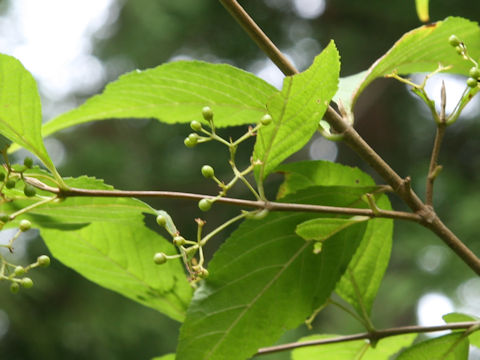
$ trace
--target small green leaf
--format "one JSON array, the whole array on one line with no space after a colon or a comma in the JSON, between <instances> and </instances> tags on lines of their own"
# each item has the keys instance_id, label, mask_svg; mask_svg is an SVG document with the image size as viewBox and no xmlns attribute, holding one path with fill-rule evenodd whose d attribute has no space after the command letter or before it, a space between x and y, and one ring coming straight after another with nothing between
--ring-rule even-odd
<instances>
[{"instance_id":1,"label":"small green leaf","mask_svg":"<svg viewBox=\"0 0 480 360\"><path fill-rule=\"evenodd\" d=\"M421 72L431 72L437 69L440 62L443 66L453 65L448 72L467 75L471 66L470 62L466 61L456 53L455 49L450 45L448 40L451 35L455 35L463 41L468 48L469 55L476 59L480 58L480 28L477 23L460 17L449 17L442 21L422 26L403 35L394 45L391 49L380 58L366 71L340 80L340 89L335 98L338 104L339 98L346 107L347 112L351 112L358 97L369 84L377 78L382 77L396 71L400 74L407 74Z\"/></svg>"},{"instance_id":2,"label":"small green leaf","mask_svg":"<svg viewBox=\"0 0 480 360\"><path fill-rule=\"evenodd\" d=\"M153 262L153 254L160 251L170 254L176 254L174 246L158 234L146 228L142 221L118 222L95 222L86 227L73 231L41 228L41 235L53 256L88 279L104 287L119 293L146 306L157 310L176 320L182 321L189 302L192 291L185 275L183 267L178 259L170 260L160 267Z\"/></svg>"},{"instance_id":3,"label":"small green leaf","mask_svg":"<svg viewBox=\"0 0 480 360\"><path fill-rule=\"evenodd\" d=\"M208 266L210 276L196 291L181 331L177 355L178 360L216 359L243 360L253 355L259 347L270 345L286 330L298 326L321 304L325 302L350 260L365 229L364 223L352 226L325 241L322 254L313 255L311 243L297 236L294 231L298 223L313 218L316 214L290 213L271 213L262 220L247 220L230 236L216 253ZM305 203L317 203L342 206L357 201L364 190L339 187L320 187L312 191L301 191L284 200Z\"/></svg>"},{"instance_id":4,"label":"small green leaf","mask_svg":"<svg viewBox=\"0 0 480 360\"><path fill-rule=\"evenodd\" d=\"M168 354L158 357L153 358L150 360L175 360L175 354L173 353L169 354Z\"/></svg>"},{"instance_id":5,"label":"small green leaf","mask_svg":"<svg viewBox=\"0 0 480 360\"><path fill-rule=\"evenodd\" d=\"M429 0L416 0L416 9L419 20L425 23L429 21L430 17L429 16Z\"/></svg>"},{"instance_id":6,"label":"small green leaf","mask_svg":"<svg viewBox=\"0 0 480 360\"><path fill-rule=\"evenodd\" d=\"M285 174L285 181L280 185L277 197L279 199L286 195L294 193L299 190L309 187L318 186L372 186L375 184L369 175L363 172L359 169L327 161L317 160L319 161L303 161L279 165L274 171Z\"/></svg>"},{"instance_id":7,"label":"small green leaf","mask_svg":"<svg viewBox=\"0 0 480 360\"><path fill-rule=\"evenodd\" d=\"M480 321L479 317L475 317L470 315L459 313L450 313L443 316L444 321L447 323L463 322ZM475 346L480 348L480 333L479 329L477 329L468 336L470 343Z\"/></svg>"},{"instance_id":8,"label":"small green leaf","mask_svg":"<svg viewBox=\"0 0 480 360\"><path fill-rule=\"evenodd\" d=\"M323 116L331 99L337 90L338 78L340 66L339 55L334 43L332 41L324 51L316 57L311 67L304 72L284 79L282 91L271 98L267 106L268 112L274 120L269 126L263 127L258 132L254 150L254 159L261 161L262 165L256 167L255 174L257 179L263 179L279 164L289 156L297 151L307 143L318 127L319 122Z\"/></svg>"},{"instance_id":9,"label":"small green leaf","mask_svg":"<svg viewBox=\"0 0 480 360\"><path fill-rule=\"evenodd\" d=\"M369 217L363 216L355 216L348 218L319 218L306 221L298 225L295 230L296 234L306 240L314 240L322 242L339 232L357 223L369 220Z\"/></svg>"},{"instance_id":10,"label":"small green leaf","mask_svg":"<svg viewBox=\"0 0 480 360\"><path fill-rule=\"evenodd\" d=\"M215 125L221 127L249 124L261 118L266 112L265 105L272 94L279 92L275 88L259 78L238 68L223 64L211 64L199 61L179 61L161 65L152 69L127 73L108 85L102 94L93 97L81 106L46 123L42 130L43 136L47 136L59 130L89 121L126 118L153 118L166 123L189 123L193 120L201 120L202 108L207 105L213 109Z\"/></svg>"},{"instance_id":11,"label":"small green leaf","mask_svg":"<svg viewBox=\"0 0 480 360\"><path fill-rule=\"evenodd\" d=\"M397 360L468 360L469 344L468 339L461 334L455 333L421 342L403 351L397 358Z\"/></svg>"},{"instance_id":12,"label":"small green leaf","mask_svg":"<svg viewBox=\"0 0 480 360\"><path fill-rule=\"evenodd\" d=\"M7 55L0 54L0 134L12 141L23 147L37 156L53 174L58 175L52 161L49 156L43 143L41 133L42 119L40 98L35 80L32 76L16 58ZM9 142L2 137L0 142L2 146Z\"/></svg>"},{"instance_id":13,"label":"small green leaf","mask_svg":"<svg viewBox=\"0 0 480 360\"><path fill-rule=\"evenodd\" d=\"M350 360L354 359L369 360L388 360L393 355L403 348L411 345L418 334L404 334L383 339L378 342L375 348L372 348L368 341L361 340L305 347L299 348L292 351L292 360L329 360L333 359L338 360ZM299 342L313 341L338 337L339 335L315 335L306 337L300 339Z\"/></svg>"}]
</instances>

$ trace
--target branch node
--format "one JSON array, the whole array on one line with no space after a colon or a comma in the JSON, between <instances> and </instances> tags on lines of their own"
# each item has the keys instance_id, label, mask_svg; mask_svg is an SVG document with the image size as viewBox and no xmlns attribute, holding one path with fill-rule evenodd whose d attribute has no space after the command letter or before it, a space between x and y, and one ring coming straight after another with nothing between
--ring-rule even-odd
<instances>
[{"instance_id":1,"label":"branch node","mask_svg":"<svg viewBox=\"0 0 480 360\"><path fill-rule=\"evenodd\" d=\"M426 205L421 208L421 209L417 211L417 214L421 217L423 221L431 225L437 216L432 206L430 205Z\"/></svg>"}]
</instances>

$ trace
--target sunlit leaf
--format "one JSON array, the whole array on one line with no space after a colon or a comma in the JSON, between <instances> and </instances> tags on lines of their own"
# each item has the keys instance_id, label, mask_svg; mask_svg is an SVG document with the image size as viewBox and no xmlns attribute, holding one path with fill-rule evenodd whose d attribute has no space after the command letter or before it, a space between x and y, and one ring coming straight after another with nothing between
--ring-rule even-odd
<instances>
[{"instance_id":1,"label":"sunlit leaf","mask_svg":"<svg viewBox=\"0 0 480 360\"><path fill-rule=\"evenodd\" d=\"M318 127L318 123L324 114L331 99L337 90L338 78L340 66L339 55L334 43L332 41L324 51L316 57L312 65L305 72L284 78L282 91L271 98L267 105L268 111L274 120L271 124L259 130L254 150L254 159L260 161L261 165L256 168L256 179L263 179L278 165L289 156L297 151L307 143Z\"/></svg>"},{"instance_id":2,"label":"sunlit leaf","mask_svg":"<svg viewBox=\"0 0 480 360\"><path fill-rule=\"evenodd\" d=\"M199 61L179 61L161 65L155 68L143 71L134 71L124 75L107 86L102 94L93 97L81 106L46 123L42 130L43 136L47 136L61 129L90 121L110 119L153 118L166 123L185 123L202 119L201 109L208 104L214 111L214 119L216 126L221 127L248 124L259 121L266 112L266 104L271 95L279 91L259 78L238 68L223 64L212 64Z\"/></svg>"},{"instance_id":3,"label":"sunlit leaf","mask_svg":"<svg viewBox=\"0 0 480 360\"><path fill-rule=\"evenodd\" d=\"M40 97L38 91L36 82L32 76L16 58L6 55L0 54L0 134L36 155L45 165L49 170L56 174L55 168L45 148L41 134L42 118ZM4 139L0 142L4 144L9 142Z\"/></svg>"},{"instance_id":4,"label":"sunlit leaf","mask_svg":"<svg viewBox=\"0 0 480 360\"><path fill-rule=\"evenodd\" d=\"M369 217L361 216L354 216L347 218L319 218L306 221L300 224L296 228L296 234L305 239L306 240L314 240L322 242L339 232L357 223L369 220Z\"/></svg>"},{"instance_id":5,"label":"sunlit leaf","mask_svg":"<svg viewBox=\"0 0 480 360\"><path fill-rule=\"evenodd\" d=\"M463 322L480 321L479 317L475 317L470 315L459 313L450 313L443 316L444 321L448 323ZM468 337L471 344L476 346L480 348L480 329L476 329L475 331L471 333ZM458 330L461 331L466 331L464 330Z\"/></svg>"},{"instance_id":6,"label":"sunlit leaf","mask_svg":"<svg viewBox=\"0 0 480 360\"><path fill-rule=\"evenodd\" d=\"M311 346L298 348L292 351L292 360L329 360L333 359L338 360L351 360L355 359L368 360L388 360L393 355L403 348L412 344L418 334L404 334L383 339L378 342L374 349L367 340L362 340ZM299 342L303 342L334 338L341 335L315 335L306 337L300 339Z\"/></svg>"},{"instance_id":7,"label":"sunlit leaf","mask_svg":"<svg viewBox=\"0 0 480 360\"><path fill-rule=\"evenodd\" d=\"M163 252L167 254L176 254L175 248L171 243L155 232L146 228L142 221L132 221L119 223L105 222L96 222L78 230L66 231L42 228L41 235L54 257L86 278L104 287L119 293L141 304L157 310L176 320L182 321L192 292L179 259L169 260L166 264L156 265L153 261L153 255L157 252Z\"/></svg>"},{"instance_id":8,"label":"sunlit leaf","mask_svg":"<svg viewBox=\"0 0 480 360\"><path fill-rule=\"evenodd\" d=\"M430 360L434 359L443 360L468 360L469 346L468 338L463 336L464 335L456 333L439 337L421 342L405 350L398 356L397 360Z\"/></svg>"}]
</instances>

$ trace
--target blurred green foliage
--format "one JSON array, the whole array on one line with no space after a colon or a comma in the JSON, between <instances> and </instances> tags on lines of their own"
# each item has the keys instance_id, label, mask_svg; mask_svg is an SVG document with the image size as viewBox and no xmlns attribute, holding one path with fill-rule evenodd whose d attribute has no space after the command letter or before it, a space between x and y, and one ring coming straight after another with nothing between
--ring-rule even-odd
<instances>
[{"instance_id":1,"label":"blurred green foliage","mask_svg":"<svg viewBox=\"0 0 480 360\"><path fill-rule=\"evenodd\" d=\"M90 283L53 260L51 267L34 274L35 288L12 296L5 285L0 285L0 310L8 314L9 330L0 340L0 358L5 359L146 359L174 351L179 325L163 316ZM220 178L227 176L227 152L213 143L190 150L183 146L183 139L191 130L185 125L166 126L151 120L121 121L116 120L78 127L57 135L66 148L67 161L58 169L63 176L88 174L102 179L118 188L185 191L214 194L217 187L200 175L201 165L211 164ZM252 69L254 62L266 59L217 1L167 0L125 0L110 37L97 39L95 53L107 64L124 64L108 73L156 66L174 57L185 56L215 62L228 62L246 69ZM420 25L416 16L414 2L374 0L363 1L328 0L324 14L314 19L302 19L293 11L292 0L258 0L241 2L267 34L304 69L313 59L312 46L302 47L302 41L313 38L319 52L333 37L342 56L342 76L365 70L405 32ZM447 293L458 305L457 286L475 275L428 231L412 224L396 222L392 260L374 307L374 323L379 327L416 323L415 306L421 294L431 291ZM403 176L412 175L415 189L422 193L426 176L435 126L422 107L408 92L404 86L391 80L378 80L360 97L357 107L356 127L362 136ZM480 114L471 119L462 119L448 131L439 161L444 167L437 184L438 212L461 238L479 255L478 228L480 197ZM200 216L195 203L181 200L151 200L153 207L166 209L186 233L195 231L193 219ZM480 1L438 1L431 4L430 15L433 21L453 14L479 21ZM334 309L320 314L314 326L324 332L345 333L362 330L340 311ZM440 266L430 272L419 266L430 246L439 246L443 257ZM337 161L369 170L351 150L341 144ZM218 204L217 212L211 211L206 217L212 228L237 210ZM32 259L48 250L37 238L28 247L27 256ZM291 342L310 332L303 329L286 334L282 340ZM240 163L248 161L249 153L240 151ZM273 195L279 178L274 178L269 185ZM216 247L222 240L222 234L209 246ZM263 358L282 359L288 355L276 355ZM240 189L234 196L247 194ZM402 207L392 198L394 207ZM232 136L238 131L230 128Z\"/></svg>"}]
</instances>

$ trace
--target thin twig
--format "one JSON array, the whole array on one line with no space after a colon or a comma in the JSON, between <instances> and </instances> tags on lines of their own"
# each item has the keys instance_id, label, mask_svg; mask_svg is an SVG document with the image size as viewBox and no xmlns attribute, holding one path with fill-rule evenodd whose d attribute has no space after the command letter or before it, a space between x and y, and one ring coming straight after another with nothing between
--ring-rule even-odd
<instances>
[{"instance_id":1,"label":"thin twig","mask_svg":"<svg viewBox=\"0 0 480 360\"><path fill-rule=\"evenodd\" d=\"M436 326L407 326L374 331L357 334L324 339L290 343L268 347L262 348L259 349L256 355L264 355L284 351L295 349L303 347L321 345L346 342L365 339L372 341L377 341L387 337L395 336L403 334L416 333L425 333L449 330L468 329L479 325L480 322L476 321L477 322L462 322Z\"/></svg>"},{"instance_id":2,"label":"thin twig","mask_svg":"<svg viewBox=\"0 0 480 360\"><path fill-rule=\"evenodd\" d=\"M180 192L162 191L136 191L114 190L103 190L70 188L67 190L63 190L47 185L35 178L25 177L26 182L42 190L56 194L59 198L78 197L134 197L138 198L145 197L170 198L197 200L206 198L211 199L215 199L215 202L245 207L264 209L272 211L309 212L348 215L358 215L372 217L387 218L407 220L417 222L422 221L422 217L417 214L406 212L385 210L379 209L375 212L370 209L353 208L291 203L287 203L264 201L247 200L234 198L222 197L201 194Z\"/></svg>"},{"instance_id":3,"label":"thin twig","mask_svg":"<svg viewBox=\"0 0 480 360\"><path fill-rule=\"evenodd\" d=\"M349 146L373 168L411 209L422 218L421 224L434 232L476 273L480 276L480 259L457 237L443 223L438 217L431 206L426 205L410 187L410 183L398 175L365 141L357 132L350 123L346 120L329 105L324 116L326 120L336 132L343 135L343 141ZM285 75L294 75L299 71L290 63L285 63L285 57L238 3L234 0L219 0L223 5L257 44Z\"/></svg>"}]
</instances>

